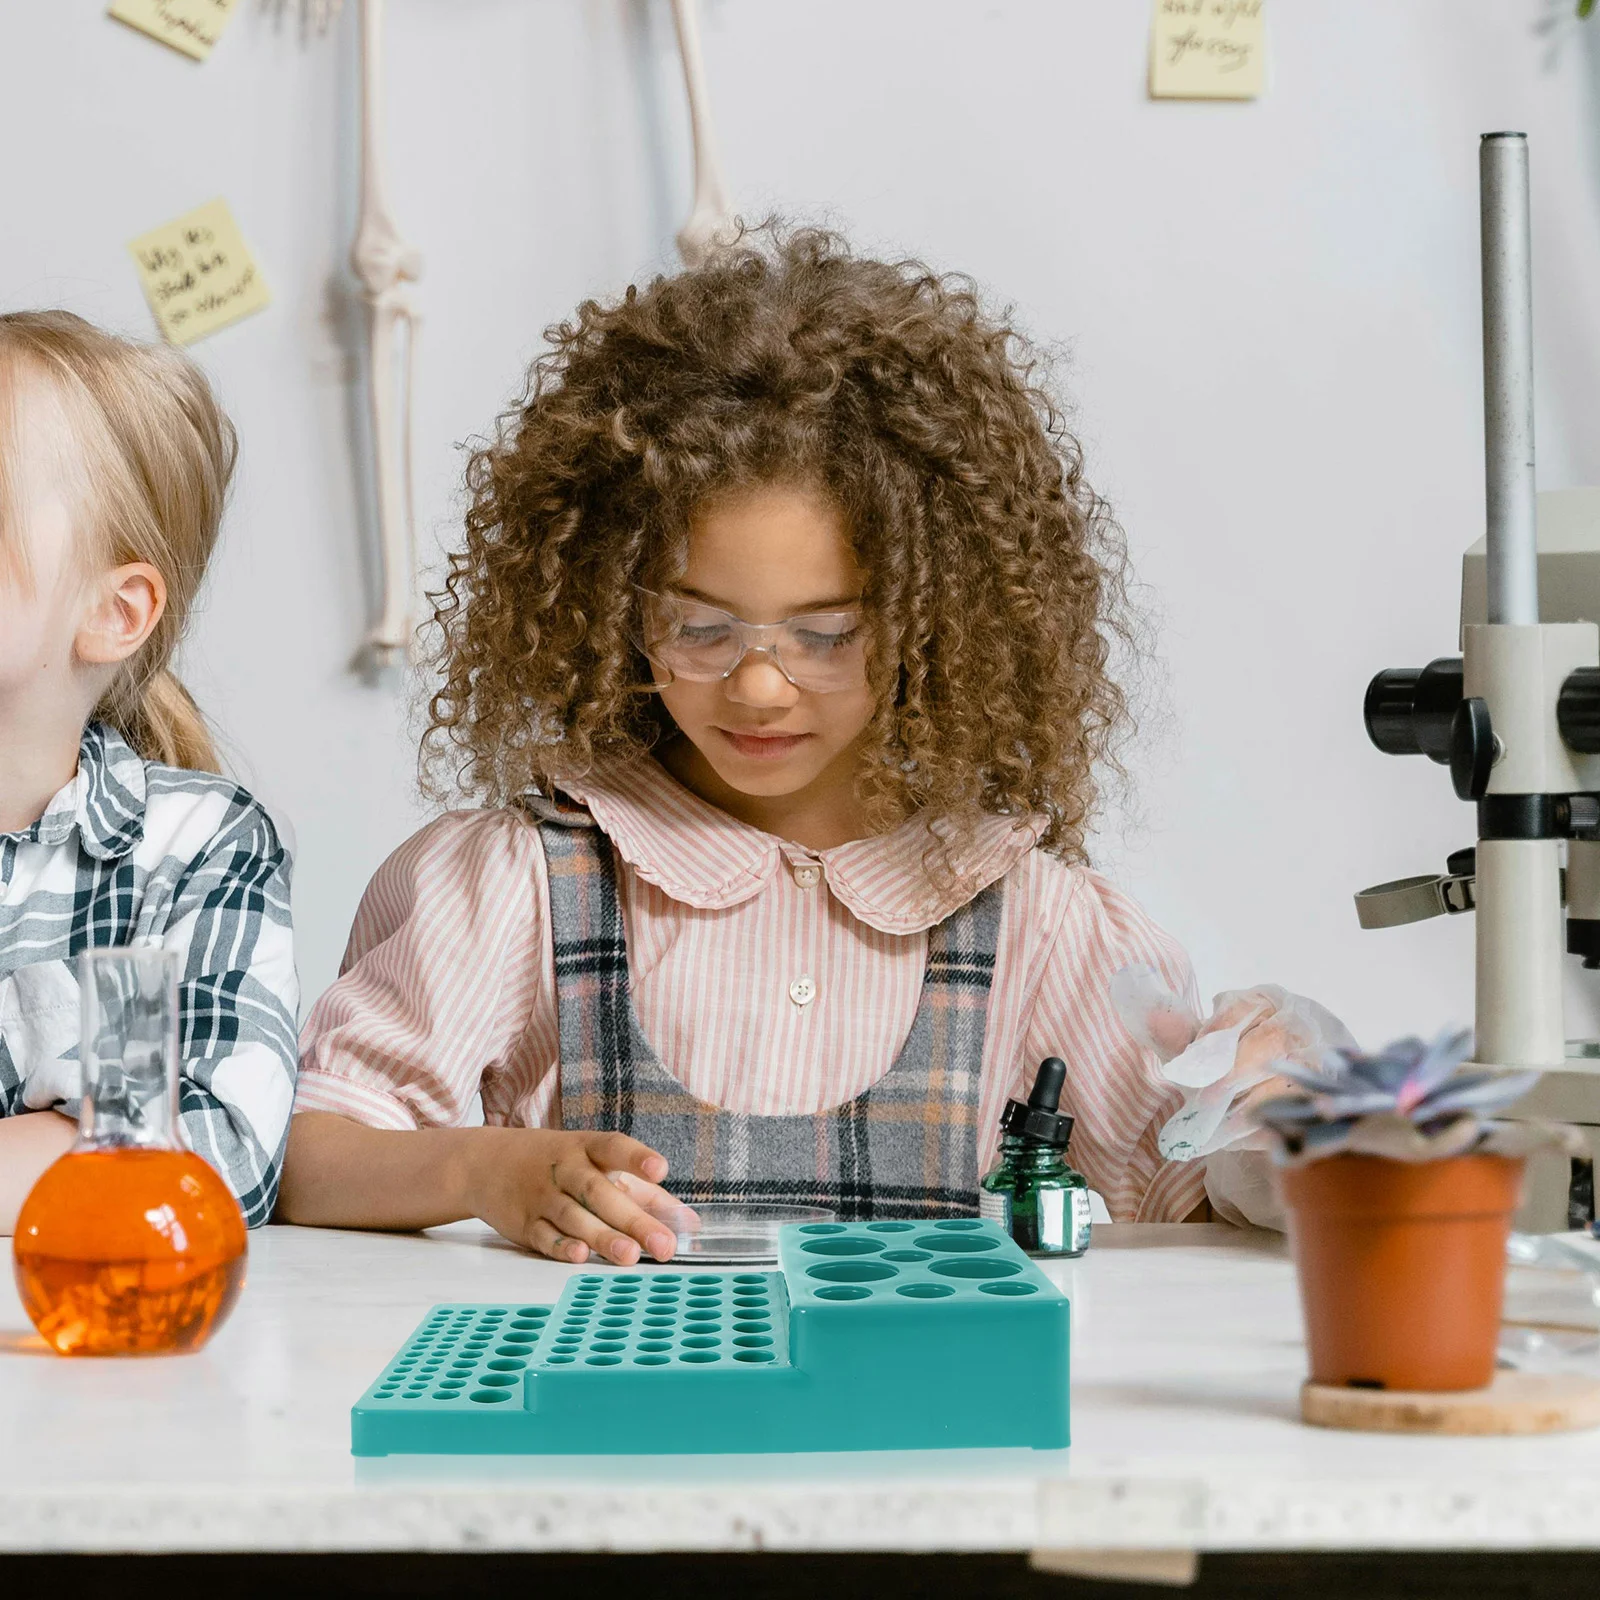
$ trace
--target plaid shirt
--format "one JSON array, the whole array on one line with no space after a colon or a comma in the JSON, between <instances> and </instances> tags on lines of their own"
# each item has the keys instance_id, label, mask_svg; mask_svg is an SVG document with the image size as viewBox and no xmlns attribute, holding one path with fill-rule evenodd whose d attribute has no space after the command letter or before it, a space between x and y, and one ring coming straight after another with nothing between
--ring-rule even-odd
<instances>
[{"instance_id":1,"label":"plaid shirt","mask_svg":"<svg viewBox=\"0 0 1600 1600\"><path fill-rule=\"evenodd\" d=\"M77 955L83 948L156 943L179 953L181 1039L180 1124L189 1142L229 1182L251 1227L267 1222L275 1202L295 1085L298 988L292 952L289 856L266 812L243 790L223 777L143 762L111 727L91 722L81 742L78 773L30 829L0 836L0 1115L55 1108L75 1115L79 1099Z\"/></svg>"}]
</instances>

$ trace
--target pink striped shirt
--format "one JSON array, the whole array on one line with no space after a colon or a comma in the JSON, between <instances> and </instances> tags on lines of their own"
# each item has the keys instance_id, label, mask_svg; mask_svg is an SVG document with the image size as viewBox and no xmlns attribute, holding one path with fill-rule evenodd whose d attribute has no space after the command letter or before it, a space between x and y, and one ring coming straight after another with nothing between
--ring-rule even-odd
<instances>
[{"instance_id":1,"label":"pink striped shirt","mask_svg":"<svg viewBox=\"0 0 1600 1600\"><path fill-rule=\"evenodd\" d=\"M885 835L814 852L740 823L684 789L648 760L565 788L586 804L616 850L632 995L643 1029L667 1071L702 1101L750 1114L816 1114L859 1096L892 1067L920 1000L928 929L1000 876L1007 884L983 1056L979 1167L988 1166L1005 1099L1024 1096L1040 1060L1055 1053L1070 1065L1065 1107L1077 1117L1070 1155L1119 1219L1176 1220L1203 1198L1203 1164L1166 1164L1156 1149L1156 1131L1181 1100L1119 1024L1107 996L1110 974L1131 961L1155 964L1180 993L1193 984L1184 952L1104 878L1033 849L1035 831L989 817L954 861L954 880L941 885L923 867L931 835L915 820ZM303 1032L297 1111L328 1110L386 1129L461 1125L477 1093L489 1124L559 1126L558 1021L544 853L536 826L518 809L453 812L424 827L379 869L360 905L340 977L316 1005Z\"/></svg>"}]
</instances>

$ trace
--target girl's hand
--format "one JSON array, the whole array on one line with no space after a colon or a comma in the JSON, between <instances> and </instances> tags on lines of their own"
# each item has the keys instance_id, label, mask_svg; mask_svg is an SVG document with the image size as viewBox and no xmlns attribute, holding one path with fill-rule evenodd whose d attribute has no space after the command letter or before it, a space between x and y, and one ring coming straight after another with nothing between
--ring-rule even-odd
<instances>
[{"instance_id":1,"label":"girl's hand","mask_svg":"<svg viewBox=\"0 0 1600 1600\"><path fill-rule=\"evenodd\" d=\"M1112 999L1130 1036L1156 1053L1162 1078L1186 1091L1183 1105L1162 1128L1157 1147L1169 1159L1193 1159L1230 1146L1244 1147L1260 1137L1254 1127L1254 1108L1288 1086L1276 1071L1284 1062L1315 1066L1329 1047L1353 1047L1354 1041L1340 1020L1316 1002L1271 984L1217 995L1210 1018L1200 1018L1152 967L1139 966L1120 969L1111 980Z\"/></svg>"},{"instance_id":2,"label":"girl's hand","mask_svg":"<svg viewBox=\"0 0 1600 1600\"><path fill-rule=\"evenodd\" d=\"M468 1189L474 1213L514 1243L560 1261L580 1265L592 1256L626 1267L640 1261L642 1248L659 1261L668 1261L676 1250L676 1236L650 1209L676 1207L679 1203L658 1186L668 1169L664 1158L638 1141L619 1133L506 1128L481 1130L487 1137L477 1142Z\"/></svg>"}]
</instances>

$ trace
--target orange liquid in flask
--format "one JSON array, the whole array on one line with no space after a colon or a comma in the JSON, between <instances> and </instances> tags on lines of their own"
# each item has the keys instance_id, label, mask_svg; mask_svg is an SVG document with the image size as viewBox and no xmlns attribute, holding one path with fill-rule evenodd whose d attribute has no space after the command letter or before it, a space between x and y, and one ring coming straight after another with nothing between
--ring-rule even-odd
<instances>
[{"instance_id":1,"label":"orange liquid in flask","mask_svg":"<svg viewBox=\"0 0 1600 1600\"><path fill-rule=\"evenodd\" d=\"M41 1335L61 1354L105 1355L179 1352L198 1348L232 1308L245 1279L247 1234L238 1205L215 1171L201 1157L181 1148L77 1148L53 1163L30 1193L19 1216L14 1243L15 1276L24 1307Z\"/></svg>"}]
</instances>

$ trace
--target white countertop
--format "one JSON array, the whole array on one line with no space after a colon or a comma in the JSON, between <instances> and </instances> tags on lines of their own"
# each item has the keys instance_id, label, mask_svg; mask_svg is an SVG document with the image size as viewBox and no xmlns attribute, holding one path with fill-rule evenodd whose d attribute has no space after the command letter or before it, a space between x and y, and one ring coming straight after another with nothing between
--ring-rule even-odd
<instances>
[{"instance_id":1,"label":"white countertop","mask_svg":"<svg viewBox=\"0 0 1600 1600\"><path fill-rule=\"evenodd\" d=\"M159 1360L63 1360L43 1352L8 1282L0 1286L0 1448L8 1478L0 1502L0 1550L835 1550L1600 1548L1600 1431L1522 1440L1401 1438L1314 1430L1296 1420L1304 1357L1292 1271L1277 1241L1216 1226L1100 1228L1085 1259L1048 1268L1074 1301L1072 1450L758 1457L352 1459L348 1408L435 1301L552 1301L569 1270L516 1252L474 1223L416 1238L271 1227L252 1234L249 1285L231 1320L200 1355Z\"/></svg>"}]
</instances>

